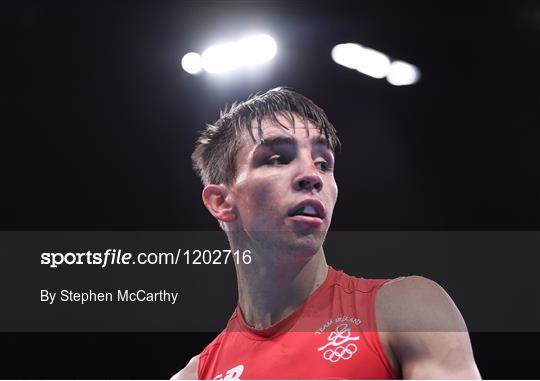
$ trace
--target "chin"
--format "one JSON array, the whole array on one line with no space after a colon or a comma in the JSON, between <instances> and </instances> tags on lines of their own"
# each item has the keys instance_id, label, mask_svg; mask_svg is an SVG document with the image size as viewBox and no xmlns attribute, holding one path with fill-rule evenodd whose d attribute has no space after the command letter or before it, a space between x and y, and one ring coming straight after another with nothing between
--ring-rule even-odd
<instances>
[{"instance_id":1,"label":"chin","mask_svg":"<svg viewBox=\"0 0 540 381\"><path fill-rule=\"evenodd\" d=\"M296 231L276 232L272 233L273 237L273 244L279 251L288 253L287 257L292 257L300 259L308 259L315 255L322 248L327 231L312 231L308 232L302 231L303 232Z\"/></svg>"}]
</instances>

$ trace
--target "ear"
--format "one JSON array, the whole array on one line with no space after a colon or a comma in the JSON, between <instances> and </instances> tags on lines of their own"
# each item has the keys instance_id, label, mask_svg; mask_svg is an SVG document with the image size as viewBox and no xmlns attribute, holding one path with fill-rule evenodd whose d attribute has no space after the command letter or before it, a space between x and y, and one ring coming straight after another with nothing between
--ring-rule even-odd
<instances>
[{"instance_id":1,"label":"ear","mask_svg":"<svg viewBox=\"0 0 540 381\"><path fill-rule=\"evenodd\" d=\"M227 187L223 185L209 184L203 190L202 195L203 203L209 211L218 221L225 222L232 222L236 219L236 215L231 205L226 201L228 193L229 192Z\"/></svg>"}]
</instances>

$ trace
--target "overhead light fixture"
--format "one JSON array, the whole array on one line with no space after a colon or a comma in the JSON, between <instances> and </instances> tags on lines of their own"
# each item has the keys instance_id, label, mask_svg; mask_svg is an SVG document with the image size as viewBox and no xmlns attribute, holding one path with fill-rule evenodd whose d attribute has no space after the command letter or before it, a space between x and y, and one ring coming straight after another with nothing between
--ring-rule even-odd
<instances>
[{"instance_id":1,"label":"overhead light fixture","mask_svg":"<svg viewBox=\"0 0 540 381\"><path fill-rule=\"evenodd\" d=\"M366 75L379 79L385 77L390 66L390 59L384 54L373 49L364 47L355 43L337 44L332 50L331 55L335 62L341 65L358 71Z\"/></svg>"},{"instance_id":2,"label":"overhead light fixture","mask_svg":"<svg viewBox=\"0 0 540 381\"><path fill-rule=\"evenodd\" d=\"M242 67L251 67L259 65L269 61L274 57L277 51L277 45L274 39L270 36L266 34L260 34L258 35L250 36L234 42L228 42L212 46L208 48L200 55L196 53L189 53L184 56L182 60L182 66L185 71L191 74L196 74L202 69L211 74L217 74L226 73ZM186 60L186 65L183 64Z\"/></svg>"},{"instance_id":3,"label":"overhead light fixture","mask_svg":"<svg viewBox=\"0 0 540 381\"><path fill-rule=\"evenodd\" d=\"M185 54L181 61L181 65L183 69L187 72L191 74L197 74L201 72L203 68L202 62L202 58L199 54L194 52L190 52L190 53Z\"/></svg>"},{"instance_id":4,"label":"overhead light fixture","mask_svg":"<svg viewBox=\"0 0 540 381\"><path fill-rule=\"evenodd\" d=\"M368 48L356 43L345 43L336 45L331 52L332 59L338 64L358 71L364 74L377 79L387 78L388 82L397 86L409 85L418 82L421 76L420 71L416 66L397 60L393 62L387 55L371 48Z\"/></svg>"},{"instance_id":5,"label":"overhead light fixture","mask_svg":"<svg viewBox=\"0 0 540 381\"><path fill-rule=\"evenodd\" d=\"M386 78L389 83L393 85L398 86L410 85L415 83L419 81L421 76L419 69L415 66L411 64L401 61L395 61L391 63L391 64L388 72Z\"/></svg>"}]
</instances>

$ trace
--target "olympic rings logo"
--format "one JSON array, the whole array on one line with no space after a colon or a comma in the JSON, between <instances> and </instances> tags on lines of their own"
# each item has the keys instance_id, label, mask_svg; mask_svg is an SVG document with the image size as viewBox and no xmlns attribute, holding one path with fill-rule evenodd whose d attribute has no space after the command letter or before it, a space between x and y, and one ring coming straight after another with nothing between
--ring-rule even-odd
<instances>
[{"instance_id":1,"label":"olympic rings logo","mask_svg":"<svg viewBox=\"0 0 540 381\"><path fill-rule=\"evenodd\" d=\"M348 344L345 346L339 346L334 349L330 349L326 350L323 354L323 358L333 363L337 362L342 359L347 360L351 358L353 354L357 352L357 346L354 344Z\"/></svg>"},{"instance_id":2,"label":"olympic rings logo","mask_svg":"<svg viewBox=\"0 0 540 381\"><path fill-rule=\"evenodd\" d=\"M359 336L352 336L347 322L336 327L336 329L329 334L328 338L329 342L325 345L318 348L318 351L323 351L323 357L324 359L334 363L342 359L347 360L351 358L358 350L357 345L353 343L348 343L351 341L355 341L359 340ZM330 346L332 348L325 349Z\"/></svg>"}]
</instances>

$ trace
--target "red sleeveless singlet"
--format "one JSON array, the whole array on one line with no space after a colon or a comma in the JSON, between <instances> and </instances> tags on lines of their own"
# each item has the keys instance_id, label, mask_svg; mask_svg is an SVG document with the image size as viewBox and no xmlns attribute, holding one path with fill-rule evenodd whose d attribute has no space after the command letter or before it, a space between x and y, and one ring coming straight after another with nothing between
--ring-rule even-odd
<instances>
[{"instance_id":1,"label":"red sleeveless singlet","mask_svg":"<svg viewBox=\"0 0 540 381\"><path fill-rule=\"evenodd\" d=\"M241 310L237 307L223 332L206 347L199 357L198 379L395 379L396 375L380 343L376 325L375 310L375 301L376 291L388 280L374 280L353 277L330 267L325 282L299 307L290 315L267 329L257 330L250 327L245 323Z\"/></svg>"}]
</instances>

